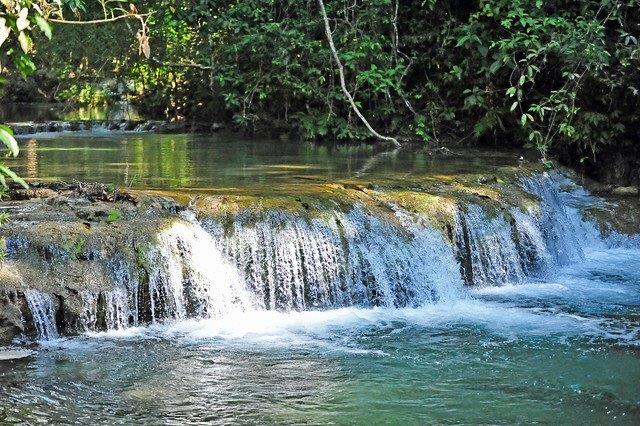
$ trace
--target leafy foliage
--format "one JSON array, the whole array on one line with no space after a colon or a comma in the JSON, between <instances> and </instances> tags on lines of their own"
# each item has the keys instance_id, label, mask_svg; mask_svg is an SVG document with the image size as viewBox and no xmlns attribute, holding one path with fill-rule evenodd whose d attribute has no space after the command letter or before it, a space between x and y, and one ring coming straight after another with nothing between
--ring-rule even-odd
<instances>
[{"instance_id":1,"label":"leafy foliage","mask_svg":"<svg viewBox=\"0 0 640 426\"><path fill-rule=\"evenodd\" d=\"M474 0L376 0L364 1L340 0L326 3L335 43L346 72L346 84L373 126L397 137L438 143L446 137L484 144L529 146L537 149L546 162L551 155L589 163L609 152L631 150L640 136L639 96L640 66L640 0ZM343 97L316 2L293 0L182 0L138 1L134 4L65 0L64 11L89 17L109 17L109 6L125 12L133 7L150 13L145 31L136 33L129 23L121 21L85 28L55 26L55 33L64 43L46 41L51 32L35 13L28 15L31 27L41 29L36 64L20 46L33 46L29 30L26 44L16 39L19 15L3 16L14 37L9 55L18 74L29 74L37 64L61 82L54 98L86 104L109 102L122 97L134 102L146 113L176 119L227 121L243 129L275 129L279 132L295 131L307 138L361 139L369 136Z\"/></svg>"},{"instance_id":2,"label":"leafy foliage","mask_svg":"<svg viewBox=\"0 0 640 426\"><path fill-rule=\"evenodd\" d=\"M51 39L52 33L49 23L44 19L42 10L38 4L31 1L3 1L0 16L0 72L3 64L10 61L21 76L25 77L29 75L36 69L30 55L33 46L32 35L33 30L36 26L47 38ZM8 155L15 157L20 151L11 129L4 125L0 125L0 140L6 149ZM0 163L0 187L7 188L6 177L10 178L24 187L28 187L25 181L18 177L12 170ZM0 85L5 81L4 77L0 73Z\"/></svg>"},{"instance_id":3,"label":"leafy foliage","mask_svg":"<svg viewBox=\"0 0 640 426\"><path fill-rule=\"evenodd\" d=\"M77 18L80 12L88 12L85 0L1 0L0 5L0 87L7 82L6 74L25 78L33 74L37 68L32 56L36 51L36 39L39 34L47 40L51 40L53 34L51 22L70 23L65 16L70 10ZM91 6L100 8L104 23L124 17L133 17L140 20L142 28L137 35L140 47L148 58L148 38L146 34L147 29L143 17L138 15L134 5L129 5L129 10L124 9L125 0L99 0ZM82 102L91 105L108 102L108 98L104 92L87 85L78 88L74 86L62 92L62 99L75 97ZM9 126L0 125L0 140L7 150L7 154L14 157L18 155L19 147ZM0 165L0 188L7 189L6 177L28 189L27 183L2 163ZM13 67L6 67L7 62Z\"/></svg>"}]
</instances>

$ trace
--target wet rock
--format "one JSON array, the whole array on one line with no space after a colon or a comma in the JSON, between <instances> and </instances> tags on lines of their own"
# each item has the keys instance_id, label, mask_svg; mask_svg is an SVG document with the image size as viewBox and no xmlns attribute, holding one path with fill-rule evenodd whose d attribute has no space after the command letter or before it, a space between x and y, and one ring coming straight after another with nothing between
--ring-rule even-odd
<instances>
[{"instance_id":1,"label":"wet rock","mask_svg":"<svg viewBox=\"0 0 640 426\"><path fill-rule=\"evenodd\" d=\"M5 361L11 361L24 359L32 356L36 353L31 350L20 349L0 348L0 362Z\"/></svg>"},{"instance_id":2,"label":"wet rock","mask_svg":"<svg viewBox=\"0 0 640 426\"><path fill-rule=\"evenodd\" d=\"M58 121L36 122L20 122L8 123L16 135L28 135L42 133L77 131L98 131L102 130L118 132L150 132L171 134L180 133L202 133L217 132L226 128L225 124L220 122L208 123L179 121L171 122L152 120L141 121L139 120L126 120L103 120L81 121Z\"/></svg>"},{"instance_id":3,"label":"wet rock","mask_svg":"<svg viewBox=\"0 0 640 426\"><path fill-rule=\"evenodd\" d=\"M76 184L36 184L29 190L13 187L6 205L12 209L12 226L0 228L0 235L6 238L9 258L0 279L5 289L0 291L16 307L0 326L4 340L23 332L15 327L19 312L27 323L24 332L31 336L35 331L23 302L11 298L8 294L19 294L25 286L46 294L55 313L55 325L60 334L74 334L89 330L104 330L120 314L119 325L143 324L156 319L171 318L172 307L167 303L152 316L150 306L165 300L172 291L161 287L172 276L178 289L181 284L187 299L182 317L188 317L186 310L199 306L189 286L199 279L197 272L209 268L194 269L188 262L198 253L215 254L218 243L227 250L243 250L229 256L245 268L255 268L251 276L257 278L271 276L263 269L267 263L291 276L281 282L292 283L299 279L304 290L314 288L311 283L326 278L329 286L343 281L356 264L363 288L372 285L374 272L383 275L389 271L406 270L401 283L416 282L411 273L431 261L434 257L423 258L425 250L441 245L443 235L447 250L437 252L435 256L446 254L449 247L454 247L463 280L468 284L493 282L493 278L482 275L476 258L508 257L509 263L489 263L480 269L507 271L535 264L537 258L529 243L535 237L518 228L517 214L543 218L540 198L514 184L522 175L522 169L479 178L477 174L405 179L393 179L334 181L316 180L300 192L298 180L293 181L291 191L272 193L267 191L212 195L165 191L143 192L122 191L102 185ZM318 303L305 305L312 297L304 292L297 300L298 305L280 305L284 300L265 301L265 305L297 309L328 306L320 292L316 294ZM391 255L392 261L377 271L372 271L362 255L372 250ZM472 256L482 248L483 226L491 237L497 235L501 238L480 256ZM413 299L410 291L403 289L394 293L396 306L408 306ZM291 257L268 263L278 252L298 256L298 270L291 267ZM415 243L414 238L428 227L437 235L426 235L432 243ZM357 303L382 303L374 293L367 293ZM118 307L127 307L135 302L136 317ZM492 247L505 248L505 254L491 252ZM118 212L118 220L108 220L114 210ZM167 230L171 239L160 244ZM324 257L327 250L333 252L331 259ZM345 280L339 291L349 289ZM626 198L619 201L631 202L638 199ZM242 240L230 239L243 234ZM512 237L520 231L523 237ZM341 270L333 265L346 265ZM206 257L200 266L211 260ZM282 244L278 250L268 250Z\"/></svg>"},{"instance_id":4,"label":"wet rock","mask_svg":"<svg viewBox=\"0 0 640 426\"><path fill-rule=\"evenodd\" d=\"M24 291L27 287L52 297L55 314L55 324L60 334L73 335L87 330L87 322L98 321L87 317L85 297L89 294L96 295L112 291L130 279L120 274L138 274L140 247L145 247L155 240L158 232L176 220L177 203L169 199L108 189L102 185L52 183L54 184L35 184L28 190L12 187L9 200L2 202L11 212L11 225L0 227L0 236L6 241L7 259L0 268L0 342L7 342L19 334L35 335L36 331L24 300ZM118 212L117 219L110 218L114 211Z\"/></svg>"},{"instance_id":5,"label":"wet rock","mask_svg":"<svg viewBox=\"0 0 640 426\"><path fill-rule=\"evenodd\" d=\"M477 179L477 183L482 184L489 184L496 183L497 181L497 177L495 176L481 176Z\"/></svg>"},{"instance_id":6,"label":"wet rock","mask_svg":"<svg viewBox=\"0 0 640 426\"><path fill-rule=\"evenodd\" d=\"M0 293L0 345L10 343L14 337L24 332L24 323L22 314L17 301L17 297L16 293L8 293ZM0 279L2 279L3 275L0 271Z\"/></svg>"},{"instance_id":7,"label":"wet rock","mask_svg":"<svg viewBox=\"0 0 640 426\"><path fill-rule=\"evenodd\" d=\"M213 132L217 132L222 130L226 127L223 123L215 122L210 126L210 130Z\"/></svg>"},{"instance_id":8,"label":"wet rock","mask_svg":"<svg viewBox=\"0 0 640 426\"><path fill-rule=\"evenodd\" d=\"M187 131L187 124L183 122L167 122L159 125L155 128L155 132L160 133L167 134L182 133Z\"/></svg>"},{"instance_id":9,"label":"wet rock","mask_svg":"<svg viewBox=\"0 0 640 426\"><path fill-rule=\"evenodd\" d=\"M637 196L639 193L638 187L632 186L628 186L624 187L618 187L614 188L611 192L613 195L622 196Z\"/></svg>"}]
</instances>

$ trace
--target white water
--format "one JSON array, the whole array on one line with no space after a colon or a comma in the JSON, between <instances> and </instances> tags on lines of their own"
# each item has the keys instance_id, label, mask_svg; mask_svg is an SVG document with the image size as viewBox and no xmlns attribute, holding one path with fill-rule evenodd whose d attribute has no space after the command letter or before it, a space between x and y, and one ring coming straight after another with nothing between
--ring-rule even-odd
<instances>
[{"instance_id":1,"label":"white water","mask_svg":"<svg viewBox=\"0 0 640 426\"><path fill-rule=\"evenodd\" d=\"M382 325L395 322L443 327L454 322L482 327L511 338L520 334L577 335L617 339L634 345L638 343L637 326L599 318L592 311L599 296L607 303L640 303L637 288L606 282L599 276L617 268L640 264L639 250L615 251L611 246L634 246L635 239L617 235L603 239L594 225L581 219L579 206L601 202L557 173L524 179L523 188L540 198L540 207L524 211L513 208L509 216L488 214L477 205L458 211L453 245L425 222L394 205L395 221L384 220L357 206L349 212L327 212L324 218L308 220L280 212L270 212L259 218L240 214L230 227L211 222L201 224L188 216L159 233L155 246L146 252L143 259L149 271L148 288L142 288L131 266L114 260L111 265L118 289L102 294L82 294L87 309L83 319L87 331L97 330L99 297L105 302L104 322L109 336L173 335L184 339L253 337L260 341L306 341L324 330L342 330ZM52 305L46 303L46 296L31 292L29 305L41 338L56 337ZM470 273L474 287L470 292L464 286L459 259L463 250L470 250ZM141 328L141 305L149 303L150 323L167 323L162 327ZM571 305L571 309L556 311L545 309L545 302L559 301L560 306ZM627 270L621 276L640 280L635 272Z\"/></svg>"},{"instance_id":2,"label":"white water","mask_svg":"<svg viewBox=\"0 0 640 426\"><path fill-rule=\"evenodd\" d=\"M359 353L366 350L359 345L353 337L386 331L393 334L413 329L426 330L433 335L447 335L457 330L466 329L486 332L498 339L508 340L544 338L567 344L577 338L595 343L604 342L633 347L640 346L640 324L633 320L601 314L606 311L632 309L640 304L640 250L607 249L585 252L586 262L562 267L552 277L496 286L476 287L464 292L457 298L412 308L375 307L371 308L347 307L322 311L286 312L260 309L234 313L218 318L192 319L155 325L150 327L135 327L118 331L93 333L89 336L96 341L113 340L168 339L190 345L223 340L225 345L235 346L292 349L318 348L324 351ZM85 346L87 342L55 342L55 346ZM376 353L382 357L390 353Z\"/></svg>"},{"instance_id":3,"label":"white water","mask_svg":"<svg viewBox=\"0 0 640 426\"><path fill-rule=\"evenodd\" d=\"M237 270L228 260L223 257L213 237L202 229L198 224L176 223L159 234L157 247L147 255L147 263L157 266L149 277L149 287L151 298L151 310L153 322L157 320L161 313L167 318L185 319L189 316L204 317L218 317L235 311L253 307L252 298L241 279Z\"/></svg>"},{"instance_id":4,"label":"white water","mask_svg":"<svg viewBox=\"0 0 640 426\"><path fill-rule=\"evenodd\" d=\"M153 131L157 129L159 123L149 122L145 122L133 125L131 123L123 121L112 120L110 121L94 122L90 121L84 122L76 122L52 121L44 123L34 122L27 122L11 123L20 137L38 137L38 139L55 138L66 133L76 135L107 136L112 136L116 133L139 133Z\"/></svg>"},{"instance_id":5,"label":"white water","mask_svg":"<svg viewBox=\"0 0 640 426\"><path fill-rule=\"evenodd\" d=\"M55 311L52 296L48 294L39 292L34 290L26 290L25 295L39 339L47 340L50 339L54 339L58 337L58 333L55 320Z\"/></svg>"},{"instance_id":6,"label":"white water","mask_svg":"<svg viewBox=\"0 0 640 426\"><path fill-rule=\"evenodd\" d=\"M238 267L243 279L252 289L262 306L269 309L293 310L326 309L348 306L407 306L456 297L462 284L452 248L436 230L410 222L403 211L397 211L398 218L405 222L403 227L395 227L358 207L347 213L329 211L328 218L308 220L277 212L267 214L265 218L257 221L252 218L240 216L235 220L233 229L227 230L210 223L207 227L223 243L224 251Z\"/></svg>"}]
</instances>

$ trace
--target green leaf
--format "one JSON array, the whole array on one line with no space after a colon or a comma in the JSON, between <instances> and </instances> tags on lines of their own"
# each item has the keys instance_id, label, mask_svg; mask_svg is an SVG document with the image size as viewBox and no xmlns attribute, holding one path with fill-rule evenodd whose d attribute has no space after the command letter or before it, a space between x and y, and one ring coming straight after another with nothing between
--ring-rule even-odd
<instances>
[{"instance_id":1,"label":"green leaf","mask_svg":"<svg viewBox=\"0 0 640 426\"><path fill-rule=\"evenodd\" d=\"M5 125L0 128L0 140L7 148L10 152L13 157L17 156L19 152L19 148L17 142L11 133L7 130Z\"/></svg>"},{"instance_id":2,"label":"green leaf","mask_svg":"<svg viewBox=\"0 0 640 426\"><path fill-rule=\"evenodd\" d=\"M52 30L50 24L40 15L36 14L34 18L38 26L48 39L51 40L52 36Z\"/></svg>"},{"instance_id":3,"label":"green leaf","mask_svg":"<svg viewBox=\"0 0 640 426\"><path fill-rule=\"evenodd\" d=\"M516 108L518 104L518 101L517 101L513 102L513 103L510 108L510 111L513 112Z\"/></svg>"},{"instance_id":4,"label":"green leaf","mask_svg":"<svg viewBox=\"0 0 640 426\"><path fill-rule=\"evenodd\" d=\"M107 223L111 224L121 219L122 215L122 213L117 209L113 209L109 211L107 218Z\"/></svg>"},{"instance_id":5,"label":"green leaf","mask_svg":"<svg viewBox=\"0 0 640 426\"><path fill-rule=\"evenodd\" d=\"M24 78L30 75L35 71L36 67L32 60L26 54L21 51L14 51L12 48L8 53L13 59L14 64Z\"/></svg>"},{"instance_id":6,"label":"green leaf","mask_svg":"<svg viewBox=\"0 0 640 426\"><path fill-rule=\"evenodd\" d=\"M492 63L489 69L489 71L492 75L493 74L498 71L499 68L501 67L502 63L500 59L498 59Z\"/></svg>"},{"instance_id":7,"label":"green leaf","mask_svg":"<svg viewBox=\"0 0 640 426\"><path fill-rule=\"evenodd\" d=\"M4 165L0 165L0 174L4 174L10 178L15 182L27 189L29 188L28 184L14 172L10 169Z\"/></svg>"}]
</instances>

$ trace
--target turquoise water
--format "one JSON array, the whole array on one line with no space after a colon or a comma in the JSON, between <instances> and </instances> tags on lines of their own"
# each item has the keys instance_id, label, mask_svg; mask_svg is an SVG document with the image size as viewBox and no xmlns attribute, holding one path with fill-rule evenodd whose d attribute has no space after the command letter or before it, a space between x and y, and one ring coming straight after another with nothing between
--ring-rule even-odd
<instances>
[{"instance_id":1,"label":"turquoise water","mask_svg":"<svg viewBox=\"0 0 640 426\"><path fill-rule=\"evenodd\" d=\"M554 279L466 291L460 299L413 309L343 309L321 312L281 313L264 311L243 313L223 320L188 321L45 342L33 359L0 365L0 399L5 421L44 421L92 424L99 423L288 423L552 423L591 424L614 423L637 424L640 419L640 251L618 249L589 252L585 263L560 270Z\"/></svg>"}]
</instances>

